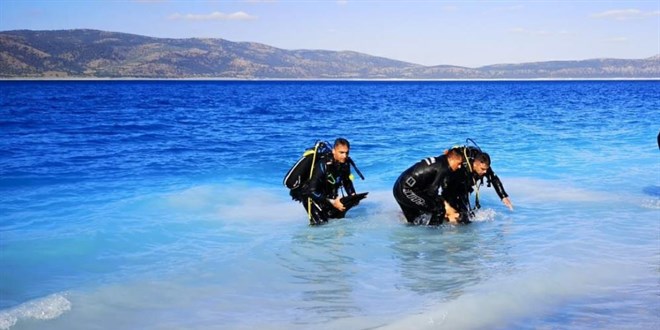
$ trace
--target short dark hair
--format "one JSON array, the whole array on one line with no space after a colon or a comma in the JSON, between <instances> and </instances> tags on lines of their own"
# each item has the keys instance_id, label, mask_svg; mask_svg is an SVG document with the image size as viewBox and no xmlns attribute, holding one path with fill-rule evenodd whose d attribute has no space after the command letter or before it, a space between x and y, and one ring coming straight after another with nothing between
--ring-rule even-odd
<instances>
[{"instance_id":1,"label":"short dark hair","mask_svg":"<svg viewBox=\"0 0 660 330\"><path fill-rule=\"evenodd\" d=\"M461 161L465 161L465 157L464 156L460 151L461 150L457 148L453 148L449 150L446 152L447 158L460 158Z\"/></svg>"},{"instance_id":2,"label":"short dark hair","mask_svg":"<svg viewBox=\"0 0 660 330\"><path fill-rule=\"evenodd\" d=\"M341 145L345 146L350 149L350 144L348 140L340 137L335 140L334 145L333 147L337 147L337 146Z\"/></svg>"},{"instance_id":3,"label":"short dark hair","mask_svg":"<svg viewBox=\"0 0 660 330\"><path fill-rule=\"evenodd\" d=\"M489 166L490 166L491 162L489 154L484 152L480 152L474 156L474 160L477 161L477 160Z\"/></svg>"}]
</instances>

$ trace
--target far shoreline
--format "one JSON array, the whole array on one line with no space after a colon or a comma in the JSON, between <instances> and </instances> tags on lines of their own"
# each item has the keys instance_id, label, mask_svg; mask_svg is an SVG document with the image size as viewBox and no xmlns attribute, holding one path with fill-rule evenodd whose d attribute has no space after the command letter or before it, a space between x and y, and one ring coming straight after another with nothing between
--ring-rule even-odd
<instances>
[{"instance_id":1,"label":"far shoreline","mask_svg":"<svg viewBox=\"0 0 660 330\"><path fill-rule=\"evenodd\" d=\"M129 77L0 77L0 81L60 81L64 82L69 81L201 81L244 82L503 82L518 81L522 82L567 81L660 81L660 77L628 77L606 78L589 78L585 77L567 78L500 78L496 79L488 78L454 78L438 79L390 78L386 79L380 78L234 78L212 77L193 77L171 78Z\"/></svg>"}]
</instances>

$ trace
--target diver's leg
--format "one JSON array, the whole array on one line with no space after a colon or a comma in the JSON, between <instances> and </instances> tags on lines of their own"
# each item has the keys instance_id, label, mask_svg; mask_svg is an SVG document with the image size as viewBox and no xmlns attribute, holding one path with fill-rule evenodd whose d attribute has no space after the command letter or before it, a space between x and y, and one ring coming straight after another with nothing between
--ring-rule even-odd
<instances>
[{"instance_id":1,"label":"diver's leg","mask_svg":"<svg viewBox=\"0 0 660 330\"><path fill-rule=\"evenodd\" d=\"M393 195L397 203L400 207L408 223L413 224L415 223L415 219L422 214L421 210L417 207L411 202L409 200L403 192L401 186L397 180L397 184L395 184L393 191Z\"/></svg>"},{"instance_id":2,"label":"diver's leg","mask_svg":"<svg viewBox=\"0 0 660 330\"><path fill-rule=\"evenodd\" d=\"M315 225L324 223L328 220L326 212L319 204L312 200L311 203L307 201L302 203L307 213L310 217L309 222L310 220L310 225ZM311 206L311 210L307 207Z\"/></svg>"},{"instance_id":3,"label":"diver's leg","mask_svg":"<svg viewBox=\"0 0 660 330\"><path fill-rule=\"evenodd\" d=\"M399 203L399 205L408 223L414 224L416 219L423 213L418 209Z\"/></svg>"}]
</instances>

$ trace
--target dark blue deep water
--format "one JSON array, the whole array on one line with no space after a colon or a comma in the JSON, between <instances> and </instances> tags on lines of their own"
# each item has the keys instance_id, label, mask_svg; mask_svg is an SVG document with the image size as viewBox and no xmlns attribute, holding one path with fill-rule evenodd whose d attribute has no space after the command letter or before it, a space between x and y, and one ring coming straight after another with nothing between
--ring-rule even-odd
<instances>
[{"instance_id":1,"label":"dark blue deep water","mask_svg":"<svg viewBox=\"0 0 660 330\"><path fill-rule=\"evenodd\" d=\"M565 329L651 329L660 327L660 151L656 140L660 129L660 81L344 82L100 81L1 81L0 86L0 329ZM505 208L491 188L481 187L482 209L468 226L407 227L390 192L396 177L412 163L473 138L493 158L493 167L509 192L515 211ZM305 210L291 200L281 181L287 170L316 139L333 140L340 135L352 141L351 155L367 179L355 182L358 191L370 191L369 198L343 218L320 227L308 227Z\"/></svg>"}]
</instances>

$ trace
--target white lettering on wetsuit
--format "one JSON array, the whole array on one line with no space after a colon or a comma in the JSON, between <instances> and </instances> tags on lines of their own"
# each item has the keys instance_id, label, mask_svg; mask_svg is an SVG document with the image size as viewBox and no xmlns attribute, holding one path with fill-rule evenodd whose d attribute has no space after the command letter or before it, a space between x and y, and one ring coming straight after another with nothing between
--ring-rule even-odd
<instances>
[{"instance_id":1,"label":"white lettering on wetsuit","mask_svg":"<svg viewBox=\"0 0 660 330\"><path fill-rule=\"evenodd\" d=\"M414 193L411 189L403 188L402 191L406 198L411 201L417 205L424 207L426 207L426 203L424 199Z\"/></svg>"}]
</instances>

